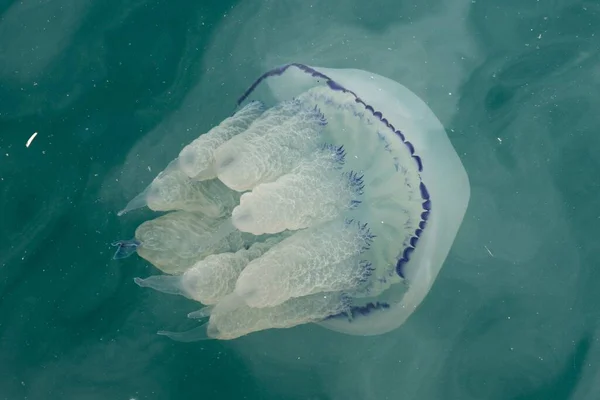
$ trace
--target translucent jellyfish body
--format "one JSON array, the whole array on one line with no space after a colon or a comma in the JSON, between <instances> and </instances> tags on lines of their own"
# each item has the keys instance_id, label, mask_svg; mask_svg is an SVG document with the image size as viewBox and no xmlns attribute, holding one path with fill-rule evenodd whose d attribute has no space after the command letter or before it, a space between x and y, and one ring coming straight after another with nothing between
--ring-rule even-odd
<instances>
[{"instance_id":1,"label":"translucent jellyfish body","mask_svg":"<svg viewBox=\"0 0 600 400\"><path fill-rule=\"evenodd\" d=\"M189 318L208 318L208 322L184 333L159 332L176 340L191 341L206 338L231 339L269 328L287 328L307 323L317 323L329 329L353 335L377 335L396 329L410 316L430 290L451 247L465 214L470 194L468 177L440 122L422 100L400 84L367 71L310 67L302 64L288 64L265 73L241 96L236 113L183 149L179 155L124 211L147 205L154 210L177 210L140 225L134 240L118 242L117 259L136 252L167 274L136 280L137 285L184 296L207 306L189 314Z\"/></svg>"}]
</instances>

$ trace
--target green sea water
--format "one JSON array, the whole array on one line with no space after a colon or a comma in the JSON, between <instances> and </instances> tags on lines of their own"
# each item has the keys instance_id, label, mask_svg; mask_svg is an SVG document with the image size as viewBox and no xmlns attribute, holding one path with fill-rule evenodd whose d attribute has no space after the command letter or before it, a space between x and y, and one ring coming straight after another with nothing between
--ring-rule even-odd
<instances>
[{"instance_id":1,"label":"green sea water","mask_svg":"<svg viewBox=\"0 0 600 400\"><path fill-rule=\"evenodd\" d=\"M385 400L592 400L600 398L599 254L600 192L600 2L577 0L197 0L0 0L0 400L179 400L196 399ZM111 241L131 237L136 226L153 215L145 210L119 217L115 214L189 142L230 114L239 95L265 70L292 61L320 66L365 69L400 82L425 100L443 123L471 179L470 207L450 254L430 294L411 318L398 330L378 337L349 337L312 325L256 333L233 341L174 342L155 334L159 329L182 330L191 326L184 316L199 307L188 300L138 288L132 277L152 275L156 271L139 257L113 262ZM26 143L35 131L37 135L27 148Z\"/></svg>"}]
</instances>

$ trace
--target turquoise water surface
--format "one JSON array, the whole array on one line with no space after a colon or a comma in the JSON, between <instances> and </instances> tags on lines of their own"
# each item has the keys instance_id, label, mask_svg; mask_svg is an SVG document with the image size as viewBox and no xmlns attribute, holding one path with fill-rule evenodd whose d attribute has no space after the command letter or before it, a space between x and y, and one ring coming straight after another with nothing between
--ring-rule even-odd
<instances>
[{"instance_id":1,"label":"turquoise water surface","mask_svg":"<svg viewBox=\"0 0 600 400\"><path fill-rule=\"evenodd\" d=\"M579 0L318 0L168 0L0 0L0 400L235 399L373 400L394 399L443 400L600 400L599 290L600 162L600 2ZM344 336L315 325L259 332L233 341L174 342L155 334L160 329L183 330L187 313L199 307L185 299L138 288L132 278L156 273L141 257L113 262L111 241L130 237L136 226L153 215L145 210L120 218L115 214L189 142L230 114L237 98L263 71L286 62L372 71L404 84L429 104L444 125L471 179L471 202L455 244L430 294L409 321L393 333L375 337ZM35 131L37 135L27 148L26 143Z\"/></svg>"}]
</instances>

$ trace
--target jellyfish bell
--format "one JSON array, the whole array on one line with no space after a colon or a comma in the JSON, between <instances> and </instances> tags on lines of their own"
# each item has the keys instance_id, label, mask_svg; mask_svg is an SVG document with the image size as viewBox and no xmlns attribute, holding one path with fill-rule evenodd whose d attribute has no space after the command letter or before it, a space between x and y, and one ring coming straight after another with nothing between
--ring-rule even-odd
<instances>
[{"instance_id":1,"label":"jellyfish bell","mask_svg":"<svg viewBox=\"0 0 600 400\"><path fill-rule=\"evenodd\" d=\"M429 292L451 248L467 209L470 196L470 186L467 174L441 123L430 108L416 95L404 86L392 80L366 71L351 69L305 68L299 66L295 68L288 68L295 76L304 75L304 79L312 69L311 77L322 75L331 88L338 91L351 90L357 101L388 127L382 131L390 143L404 144L410 152L420 177L420 190L423 201L423 214L428 214L420 222L417 236L412 236L410 240L399 247L396 270L406 284L406 290L398 285L391 285L389 289L373 299L355 300L354 305L357 309L351 321L346 318L330 318L321 323L325 327L348 334L369 335L381 334L395 329L404 323ZM274 93L290 88L282 81L272 80L269 84ZM411 164L404 159L401 165L410 170Z\"/></svg>"},{"instance_id":2,"label":"jellyfish bell","mask_svg":"<svg viewBox=\"0 0 600 400\"><path fill-rule=\"evenodd\" d=\"M173 339L187 341L205 338L232 339L249 333L272 328L287 328L306 323L317 323L328 329L354 335L377 335L396 329L411 315L430 290L448 254L466 211L470 193L467 174L442 125L425 103L401 84L375 74L360 70L311 67L301 64L289 64L267 72L257 79L240 98L238 112L182 151L177 166L186 175L181 182L187 185L214 180L232 192L243 192L230 214L218 216L219 226L211 227L212 236L204 247L218 253L224 251L214 244L237 232L245 237L228 259L235 260L235 268L224 267L222 273L228 284L219 286L219 295L203 302L212 306L189 316L210 318L206 325L183 333L161 332ZM152 277L137 284L170 293L181 294L201 302L201 296L195 295L178 279ZM244 256L242 249L284 234L253 257ZM172 204L180 204L180 194L174 190L168 197ZM216 191L208 189L202 198L207 205L211 197ZM219 282L220 269L211 269L211 279ZM188 275L199 289L197 271ZM195 167L183 171L181 161ZM179 257L170 248L169 259ZM202 213L203 203L194 211ZM159 240L174 241L166 235ZM198 203L192 198L189 208Z\"/></svg>"}]
</instances>

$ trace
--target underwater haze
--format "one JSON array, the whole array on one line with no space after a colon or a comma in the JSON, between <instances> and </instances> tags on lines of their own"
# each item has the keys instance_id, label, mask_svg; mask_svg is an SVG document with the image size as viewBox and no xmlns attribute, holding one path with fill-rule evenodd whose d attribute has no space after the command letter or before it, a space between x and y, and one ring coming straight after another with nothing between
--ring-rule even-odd
<instances>
[{"instance_id":1,"label":"underwater haze","mask_svg":"<svg viewBox=\"0 0 600 400\"><path fill-rule=\"evenodd\" d=\"M0 0L0 400L208 399L363 400L586 400L600 398L599 292L600 162L600 2L580 0L375 0L237 0L105 0ZM155 333L160 330L180 332L196 326L186 316L200 307L195 301L138 287L133 278L157 275L159 271L142 257L113 260L113 241L131 238L137 226L158 215L147 209L116 215L195 139L233 114L240 96L264 72L291 62L334 69L353 68L386 77L407 87L425 102L440 120L469 178L471 199L444 266L424 300L399 328L377 336L351 336L313 324L255 332L230 340L210 340L181 343ZM433 201L452 203L464 188L456 187Z\"/></svg>"}]
</instances>

